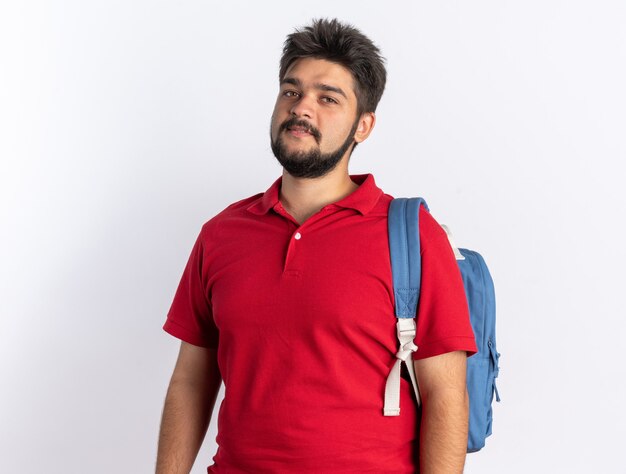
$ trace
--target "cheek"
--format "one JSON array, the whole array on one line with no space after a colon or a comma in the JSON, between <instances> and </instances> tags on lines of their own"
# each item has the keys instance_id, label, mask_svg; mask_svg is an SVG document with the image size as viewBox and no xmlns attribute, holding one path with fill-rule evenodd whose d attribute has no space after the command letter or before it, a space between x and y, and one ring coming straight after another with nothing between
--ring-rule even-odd
<instances>
[{"instance_id":1,"label":"cheek","mask_svg":"<svg viewBox=\"0 0 626 474\"><path fill-rule=\"evenodd\" d=\"M335 125L329 125L324 129L322 129L322 132L328 140L334 143L343 143L347 136L350 131L352 124L347 122L343 117L331 122ZM323 130L326 130L326 133L324 134Z\"/></svg>"},{"instance_id":2,"label":"cheek","mask_svg":"<svg viewBox=\"0 0 626 474\"><path fill-rule=\"evenodd\" d=\"M271 119L270 131L272 136L273 136L274 138L277 133L281 123L278 117L278 115L276 110L276 108L272 114Z\"/></svg>"}]
</instances>

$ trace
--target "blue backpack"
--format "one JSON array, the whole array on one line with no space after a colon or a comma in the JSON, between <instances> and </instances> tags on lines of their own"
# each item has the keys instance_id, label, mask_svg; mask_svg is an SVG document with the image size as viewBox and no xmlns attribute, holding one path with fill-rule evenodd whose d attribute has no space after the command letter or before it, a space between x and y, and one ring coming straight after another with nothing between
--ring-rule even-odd
<instances>
[{"instance_id":1,"label":"blue backpack","mask_svg":"<svg viewBox=\"0 0 626 474\"><path fill-rule=\"evenodd\" d=\"M498 402L500 398L494 381L498 375L498 360L500 355L496 350L495 317L495 298L493 282L483 259L478 253L465 249L458 249L451 243L461 272L470 313L471 324L475 335L478 352L467 360L467 386L470 400L469 431L467 452L475 452L485 446L485 438L492 433L492 404L494 393ZM420 398L411 354L417 349L414 343L417 308L419 297L421 274L421 263L419 233L419 208L421 204L428 210L426 202L420 198L398 198L391 201L388 217L389 238L396 313L398 319L397 331L400 347L386 385L384 416L399 416L399 397L401 366L405 362L419 405Z\"/></svg>"}]
</instances>

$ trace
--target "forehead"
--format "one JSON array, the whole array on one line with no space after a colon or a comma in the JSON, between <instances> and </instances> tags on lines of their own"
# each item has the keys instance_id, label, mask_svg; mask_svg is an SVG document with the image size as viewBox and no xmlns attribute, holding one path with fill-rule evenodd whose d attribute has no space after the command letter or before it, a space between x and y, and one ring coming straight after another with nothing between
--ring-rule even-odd
<instances>
[{"instance_id":1,"label":"forehead","mask_svg":"<svg viewBox=\"0 0 626 474\"><path fill-rule=\"evenodd\" d=\"M308 58L302 58L295 61L290 65L285 74L284 80L289 78L296 79L306 87L307 85L320 84L341 88L352 98L356 100L356 96L354 90L354 79L350 71L342 65L324 59Z\"/></svg>"}]
</instances>

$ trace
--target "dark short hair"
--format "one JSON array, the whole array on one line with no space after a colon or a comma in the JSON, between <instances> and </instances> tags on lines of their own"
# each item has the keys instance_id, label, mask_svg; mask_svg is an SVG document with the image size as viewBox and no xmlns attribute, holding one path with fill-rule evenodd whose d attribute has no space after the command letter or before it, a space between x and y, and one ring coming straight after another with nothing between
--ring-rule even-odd
<instances>
[{"instance_id":1,"label":"dark short hair","mask_svg":"<svg viewBox=\"0 0 626 474\"><path fill-rule=\"evenodd\" d=\"M383 93L386 82L386 70L384 64L385 60L382 56L378 47L366 36L357 29L350 25L342 23L335 19L316 19L311 24L288 35L283 47L283 51L280 62L279 81L283 80L288 69L297 59L309 57L331 61L340 64L351 72L355 82L355 94L357 98L357 111L359 115L365 112L374 112Z\"/></svg>"}]
</instances>

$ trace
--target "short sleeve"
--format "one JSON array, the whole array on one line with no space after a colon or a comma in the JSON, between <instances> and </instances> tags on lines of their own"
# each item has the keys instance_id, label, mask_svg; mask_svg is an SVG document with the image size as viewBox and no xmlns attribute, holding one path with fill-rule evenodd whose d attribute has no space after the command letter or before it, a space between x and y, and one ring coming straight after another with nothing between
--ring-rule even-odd
<instances>
[{"instance_id":1,"label":"short sleeve","mask_svg":"<svg viewBox=\"0 0 626 474\"><path fill-rule=\"evenodd\" d=\"M414 354L414 359L421 359L459 350L466 351L469 356L477 352L474 336L469 317L469 311L460 271L445 231L426 210L420 207L419 225L422 265L421 288L417 316L417 326L415 342L419 349Z\"/></svg>"},{"instance_id":2,"label":"short sleeve","mask_svg":"<svg viewBox=\"0 0 626 474\"><path fill-rule=\"evenodd\" d=\"M197 346L215 348L218 344L218 330L214 323L211 305L207 295L205 283L206 279L205 270L205 244L202 231L195 243L176 292L163 329L170 334L184 341Z\"/></svg>"}]
</instances>

